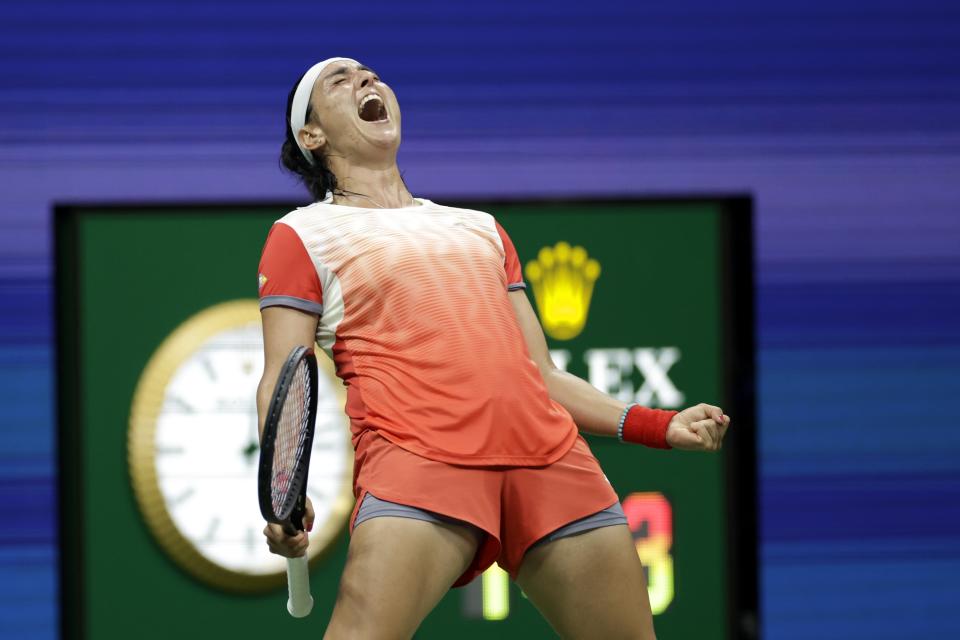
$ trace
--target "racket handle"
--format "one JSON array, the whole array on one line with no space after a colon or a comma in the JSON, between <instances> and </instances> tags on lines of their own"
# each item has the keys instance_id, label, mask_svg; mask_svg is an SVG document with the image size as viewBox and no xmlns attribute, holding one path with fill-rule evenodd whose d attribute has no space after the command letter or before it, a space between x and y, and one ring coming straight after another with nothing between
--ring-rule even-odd
<instances>
[{"instance_id":1,"label":"racket handle","mask_svg":"<svg viewBox=\"0 0 960 640\"><path fill-rule=\"evenodd\" d=\"M295 558L288 558L287 572L289 597L287 605L288 612L295 618L302 618L310 614L313 606L313 600L310 590L309 582L308 563L306 555Z\"/></svg>"}]
</instances>

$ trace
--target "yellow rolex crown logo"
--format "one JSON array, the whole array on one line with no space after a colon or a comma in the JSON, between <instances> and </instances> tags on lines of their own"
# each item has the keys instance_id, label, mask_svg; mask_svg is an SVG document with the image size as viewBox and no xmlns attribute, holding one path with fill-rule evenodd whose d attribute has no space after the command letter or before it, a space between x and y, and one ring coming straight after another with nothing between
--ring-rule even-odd
<instances>
[{"instance_id":1,"label":"yellow rolex crown logo","mask_svg":"<svg viewBox=\"0 0 960 640\"><path fill-rule=\"evenodd\" d=\"M545 331L552 337L559 340L569 340L580 334L585 326L594 285L600 274L601 268L597 260L589 257L587 251L581 246L572 247L569 243L561 241L552 247L541 248L536 259L528 262L525 268L525 276L532 286L535 299Z\"/></svg>"}]
</instances>

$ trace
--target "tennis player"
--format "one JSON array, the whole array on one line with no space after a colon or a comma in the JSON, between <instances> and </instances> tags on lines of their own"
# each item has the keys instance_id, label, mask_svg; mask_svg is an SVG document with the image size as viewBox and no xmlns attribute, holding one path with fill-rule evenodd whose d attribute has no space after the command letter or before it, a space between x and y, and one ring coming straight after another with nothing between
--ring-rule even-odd
<instances>
[{"instance_id":1,"label":"tennis player","mask_svg":"<svg viewBox=\"0 0 960 640\"><path fill-rule=\"evenodd\" d=\"M294 345L317 345L331 357L347 389L346 412L351 420L355 459L354 486L357 503L350 522L351 542L326 638L409 638L449 588L469 583L495 561L509 573L562 638L651 639L655 637L643 570L617 496L578 431L664 449L718 451L731 421L720 408L702 404L677 412L626 405L554 366L538 320L527 299L518 256L507 233L489 213L443 206L410 194L395 163L401 138L401 111L392 89L371 69L351 59L332 58L310 68L289 94L282 164L301 179L317 202L284 215L269 231L259 269L266 370L258 394L261 423L281 364ZM288 536L274 524L263 530L272 552L291 558L306 553L308 534Z\"/></svg>"}]
</instances>

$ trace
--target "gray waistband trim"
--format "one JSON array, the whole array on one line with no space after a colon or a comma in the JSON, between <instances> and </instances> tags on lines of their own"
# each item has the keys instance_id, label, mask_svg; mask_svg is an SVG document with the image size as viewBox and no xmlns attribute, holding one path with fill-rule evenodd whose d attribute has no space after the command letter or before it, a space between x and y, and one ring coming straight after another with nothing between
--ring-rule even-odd
<instances>
[{"instance_id":1,"label":"gray waistband trim","mask_svg":"<svg viewBox=\"0 0 960 640\"><path fill-rule=\"evenodd\" d=\"M420 520L433 523L447 522L473 526L444 515L380 499L367 491L358 510L354 523L354 527L370 519L383 516L398 517ZM627 520L621 505L618 501L609 507L563 526L536 541L533 546L580 534L603 527L627 524Z\"/></svg>"},{"instance_id":2,"label":"gray waistband trim","mask_svg":"<svg viewBox=\"0 0 960 640\"><path fill-rule=\"evenodd\" d=\"M323 309L323 305L313 301L290 296L273 295L275 296L266 296L260 299L259 306L261 310L268 307L275 306L281 306L288 307L318 315L322 315Z\"/></svg>"},{"instance_id":3,"label":"gray waistband trim","mask_svg":"<svg viewBox=\"0 0 960 640\"><path fill-rule=\"evenodd\" d=\"M369 519L384 516L401 517L420 520L433 523L443 523L468 524L450 517L440 514L410 506L379 499L371 493L367 492L357 512L354 527Z\"/></svg>"},{"instance_id":4,"label":"gray waistband trim","mask_svg":"<svg viewBox=\"0 0 960 640\"><path fill-rule=\"evenodd\" d=\"M628 524L622 505L618 502L603 510L592 514L563 526L538 540L535 545L551 542L563 538L573 536L595 529L611 526Z\"/></svg>"}]
</instances>

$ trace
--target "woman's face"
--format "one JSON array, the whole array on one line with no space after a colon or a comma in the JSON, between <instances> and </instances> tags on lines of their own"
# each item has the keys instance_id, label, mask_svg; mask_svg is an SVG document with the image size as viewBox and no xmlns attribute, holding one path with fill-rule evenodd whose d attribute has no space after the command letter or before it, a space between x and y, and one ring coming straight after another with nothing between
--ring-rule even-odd
<instances>
[{"instance_id":1,"label":"woman's face","mask_svg":"<svg viewBox=\"0 0 960 640\"><path fill-rule=\"evenodd\" d=\"M393 161L400 143L400 110L396 97L390 87L381 81L374 71L363 65L348 61L336 61L325 67L315 84L311 95L312 115L304 129L320 131L318 137L301 138L308 148L318 148L324 154L338 154L348 159L383 158L386 154Z\"/></svg>"}]
</instances>

